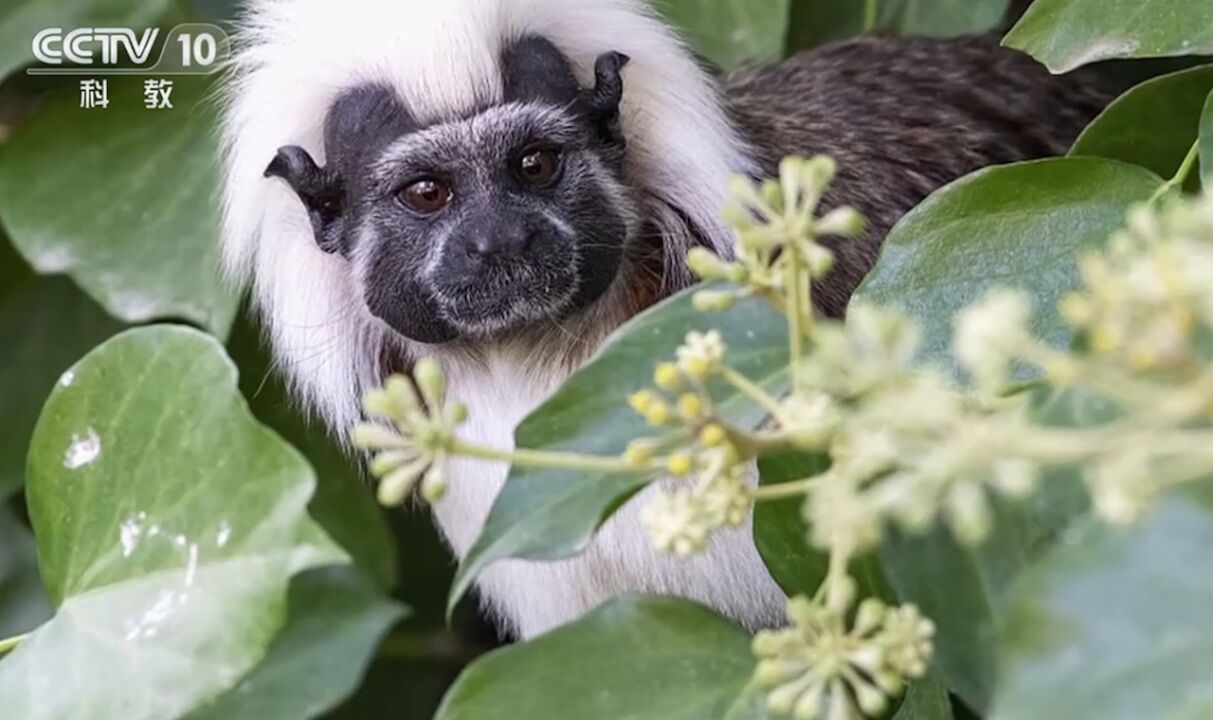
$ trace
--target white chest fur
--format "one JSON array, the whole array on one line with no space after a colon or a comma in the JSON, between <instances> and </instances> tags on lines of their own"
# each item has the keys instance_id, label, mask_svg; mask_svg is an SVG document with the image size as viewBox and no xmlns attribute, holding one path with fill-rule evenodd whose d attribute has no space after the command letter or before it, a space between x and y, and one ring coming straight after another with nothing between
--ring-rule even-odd
<instances>
[{"instance_id":1,"label":"white chest fur","mask_svg":"<svg viewBox=\"0 0 1213 720\"><path fill-rule=\"evenodd\" d=\"M681 561L651 548L638 516L648 493L643 493L626 505L606 524L587 551L576 558L550 563L510 560L491 565L477 584L488 608L499 621L522 638L532 637L576 618L609 599L626 593L647 593L680 596L706 604L750 628L774 625L783 619L785 597L767 573L754 545L749 525L720 534L704 554ZM452 367L452 399L469 405L471 419L460 434L469 441L497 447L513 447L513 428L555 390L562 378L530 373L520 364L501 360L474 367ZM450 494L434 508L438 524L460 559L476 539L508 471L504 465L459 459L451 464Z\"/></svg>"}]
</instances>

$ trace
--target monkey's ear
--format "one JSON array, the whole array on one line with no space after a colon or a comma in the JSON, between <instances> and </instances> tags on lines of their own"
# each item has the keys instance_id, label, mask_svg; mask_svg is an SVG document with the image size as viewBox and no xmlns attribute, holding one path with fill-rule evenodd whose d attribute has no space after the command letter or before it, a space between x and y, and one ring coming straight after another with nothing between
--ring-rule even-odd
<instances>
[{"instance_id":1,"label":"monkey's ear","mask_svg":"<svg viewBox=\"0 0 1213 720\"><path fill-rule=\"evenodd\" d=\"M316 242L324 252L332 254L345 251L344 232L343 184L337 173L319 167L307 151L297 146L287 146L279 149L275 157L265 170L265 177L276 177L284 179L301 199L307 210L314 230Z\"/></svg>"},{"instance_id":2,"label":"monkey's ear","mask_svg":"<svg viewBox=\"0 0 1213 720\"><path fill-rule=\"evenodd\" d=\"M618 52L607 52L597 58L595 65L595 87L583 92L583 101L591 117L597 125L601 136L604 142L622 147L625 143L620 120L620 109L623 93L622 69L631 61L628 56Z\"/></svg>"},{"instance_id":3,"label":"monkey's ear","mask_svg":"<svg viewBox=\"0 0 1213 720\"><path fill-rule=\"evenodd\" d=\"M577 100L582 90L566 57L554 44L545 38L537 36L525 36L503 52L501 59L505 102L539 101L550 104L563 106Z\"/></svg>"}]
</instances>

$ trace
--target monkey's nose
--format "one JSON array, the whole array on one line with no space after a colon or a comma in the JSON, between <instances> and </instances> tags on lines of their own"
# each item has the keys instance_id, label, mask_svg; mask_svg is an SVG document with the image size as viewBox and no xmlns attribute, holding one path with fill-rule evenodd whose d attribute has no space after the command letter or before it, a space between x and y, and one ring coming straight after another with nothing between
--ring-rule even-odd
<instances>
[{"instance_id":1,"label":"monkey's nose","mask_svg":"<svg viewBox=\"0 0 1213 720\"><path fill-rule=\"evenodd\" d=\"M472 259L503 258L517 256L526 252L531 246L533 234L529 229L520 225L513 225L488 229L469 235L465 242L465 251Z\"/></svg>"}]
</instances>

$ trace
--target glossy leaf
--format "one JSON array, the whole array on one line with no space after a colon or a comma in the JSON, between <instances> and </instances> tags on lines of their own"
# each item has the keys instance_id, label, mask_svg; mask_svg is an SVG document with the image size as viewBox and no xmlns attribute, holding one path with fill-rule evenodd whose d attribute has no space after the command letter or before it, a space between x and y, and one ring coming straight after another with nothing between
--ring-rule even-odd
<instances>
[{"instance_id":1,"label":"glossy leaf","mask_svg":"<svg viewBox=\"0 0 1213 720\"><path fill-rule=\"evenodd\" d=\"M803 496L759 503L754 510L753 533L756 546L771 576L789 597L797 595L814 596L828 572L828 555L808 543L809 529L802 514ZM772 485L814 476L828 468L828 458L821 455L789 453L761 458L758 463L759 477L761 485ZM857 559L849 569L858 582L861 594L891 600L893 596L884 577L878 558L872 555Z\"/></svg>"},{"instance_id":2,"label":"glossy leaf","mask_svg":"<svg viewBox=\"0 0 1213 720\"><path fill-rule=\"evenodd\" d=\"M1103 246L1111 233L1124 225L1130 205L1149 198L1163 181L1148 170L1118 162L1094 158L1061 158L996 167L977 172L940 189L903 218L890 233L877 265L857 292L856 299L905 309L920 325L924 334L923 360L953 368L950 351L954 315L994 287L1012 287L1027 290L1035 302L1033 329L1040 337L1058 346L1068 346L1073 336L1054 310L1059 299L1077 285L1077 258L1082 251Z\"/></svg>"},{"instance_id":3,"label":"glossy leaf","mask_svg":"<svg viewBox=\"0 0 1213 720\"><path fill-rule=\"evenodd\" d=\"M1201 66L1152 79L1133 88L1116 100L1081 134L1071 151L1071 156L1095 156L1124 161L1150 169L1161 177L1170 178L1176 173L1197 138L1201 116L1206 100L1213 89L1213 66Z\"/></svg>"},{"instance_id":4,"label":"glossy leaf","mask_svg":"<svg viewBox=\"0 0 1213 720\"><path fill-rule=\"evenodd\" d=\"M1005 44L1029 53L1059 74L1096 61L1115 58L1134 58L1213 54L1213 4L1203 0L1035 0L1025 15L1005 38Z\"/></svg>"},{"instance_id":5,"label":"glossy leaf","mask_svg":"<svg viewBox=\"0 0 1213 720\"><path fill-rule=\"evenodd\" d=\"M173 93L174 110L146 111L138 78L111 78L108 109L81 110L76 87L55 93L46 106L15 130L0 154L0 215L15 246L40 274L66 273L113 316L131 324L166 318L187 320L220 335L226 334L236 311L238 298L219 273L217 209L212 198L217 184L214 102L205 96L213 86L197 78L178 78Z\"/></svg>"},{"instance_id":6,"label":"glossy leaf","mask_svg":"<svg viewBox=\"0 0 1213 720\"><path fill-rule=\"evenodd\" d=\"M67 278L40 278L26 275L0 287L0 404L4 412L4 432L0 433L0 500L10 495L20 487L24 479L27 449L41 408L61 374L96 345L121 330L122 326L111 318Z\"/></svg>"},{"instance_id":7,"label":"glossy leaf","mask_svg":"<svg viewBox=\"0 0 1213 720\"><path fill-rule=\"evenodd\" d=\"M720 68L732 69L748 61L779 59L783 55L790 0L665 0L657 5L667 20L681 29L690 44L697 52Z\"/></svg>"},{"instance_id":8,"label":"glossy leaf","mask_svg":"<svg viewBox=\"0 0 1213 720\"><path fill-rule=\"evenodd\" d=\"M892 720L953 720L954 716L951 703L947 689L937 673L933 672L922 679L911 684Z\"/></svg>"},{"instance_id":9,"label":"glossy leaf","mask_svg":"<svg viewBox=\"0 0 1213 720\"><path fill-rule=\"evenodd\" d=\"M324 568L302 574L292 582L289 597L289 618L260 665L231 691L216 702L188 716L187 720L297 720L316 717L336 706L356 689L376 648L389 628L403 616L403 608L383 597L375 586L353 568Z\"/></svg>"},{"instance_id":10,"label":"glossy leaf","mask_svg":"<svg viewBox=\"0 0 1213 720\"><path fill-rule=\"evenodd\" d=\"M435 720L568 720L601 720L624 718L631 720L710 720L714 718L758 718L740 714L736 704L756 705L753 698L742 698L755 665L748 634L703 607L682 600L658 597L626 597L607 604L582 619L534 640L493 652L469 666L448 694Z\"/></svg>"},{"instance_id":11,"label":"glossy leaf","mask_svg":"<svg viewBox=\"0 0 1213 720\"><path fill-rule=\"evenodd\" d=\"M793 0L789 32L789 50L799 50L862 34L867 30L889 34L941 37L981 33L993 29L1004 16L1010 0L879 0L874 27L865 28L867 4L861 0L842 2L831 0Z\"/></svg>"},{"instance_id":12,"label":"glossy leaf","mask_svg":"<svg viewBox=\"0 0 1213 720\"><path fill-rule=\"evenodd\" d=\"M170 4L170 0L125 0L120 2L113 0L7 0L0 8L0 80L33 59L32 41L36 34L45 28L110 27L131 27L140 28L154 23Z\"/></svg>"},{"instance_id":13,"label":"glossy leaf","mask_svg":"<svg viewBox=\"0 0 1213 720\"><path fill-rule=\"evenodd\" d=\"M1203 718L1213 716L1213 618L1208 611L1213 604L1213 485L1208 483L1169 494L1152 515L1138 527L1125 531L1091 523L1026 576L1013 595L1008 623L1001 637L1003 676L993 716L995 720L1037 720L1041 718L1068 718L1072 720L1137 720L1141 718Z\"/></svg>"},{"instance_id":14,"label":"glossy leaf","mask_svg":"<svg viewBox=\"0 0 1213 720\"><path fill-rule=\"evenodd\" d=\"M0 640L30 632L50 618L52 610L40 581L36 560L36 551L32 535L7 506L0 503Z\"/></svg>"},{"instance_id":15,"label":"glossy leaf","mask_svg":"<svg viewBox=\"0 0 1213 720\"><path fill-rule=\"evenodd\" d=\"M765 301L752 298L741 302L726 315L700 313L692 307L692 289L638 316L606 342L599 354L577 373L552 398L522 423L515 434L517 447L569 451L602 456L620 456L632 439L659 435L629 408L626 397L639 389L651 387L653 371L658 360L672 358L689 331L719 329L729 350L727 361L734 368L778 395L787 385L786 319ZM504 558L551 560L575 555L587 546L596 530L623 502L649 482L646 476L514 468L494 504L481 534L462 562L451 590L451 608L462 597L478 574L491 563ZM712 392L722 415L741 425L758 425L765 417L765 411L730 388L720 387Z\"/></svg>"},{"instance_id":16,"label":"glossy leaf","mask_svg":"<svg viewBox=\"0 0 1213 720\"><path fill-rule=\"evenodd\" d=\"M238 321L228 345L228 351L240 372L241 386L254 414L306 457L317 477L317 489L308 510L329 536L346 550L361 568L384 588L393 588L397 583L398 560L395 542L387 522L388 514L375 500L372 487L360 470L355 460L340 449L321 423L309 420L297 401L290 397L282 376L274 367L260 331L252 322ZM443 551L443 565L449 564L449 555Z\"/></svg>"},{"instance_id":17,"label":"glossy leaf","mask_svg":"<svg viewBox=\"0 0 1213 720\"><path fill-rule=\"evenodd\" d=\"M65 375L46 404L31 446L27 493L43 579L57 608L56 616L0 663L0 692L6 712L28 720L73 718L137 720L180 716L228 690L260 663L286 618L288 585L293 575L310 568L349 562L304 511L316 483L304 458L255 421L237 391L235 371L215 339L184 327L162 326L127 332L102 345Z\"/></svg>"},{"instance_id":18,"label":"glossy leaf","mask_svg":"<svg viewBox=\"0 0 1213 720\"><path fill-rule=\"evenodd\" d=\"M809 531L802 513L804 502L802 496L755 504L753 530L755 544L771 576L789 597L797 595L814 595L827 574L829 559L825 553L808 544ZM760 484L775 485L815 475L829 467L828 457L791 453L759 459L758 465Z\"/></svg>"}]
</instances>

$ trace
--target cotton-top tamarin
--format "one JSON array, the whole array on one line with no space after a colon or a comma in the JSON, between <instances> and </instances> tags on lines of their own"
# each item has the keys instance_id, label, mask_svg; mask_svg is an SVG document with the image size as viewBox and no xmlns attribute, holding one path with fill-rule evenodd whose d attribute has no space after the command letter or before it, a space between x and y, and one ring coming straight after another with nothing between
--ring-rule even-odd
<instances>
[{"instance_id":1,"label":"cotton-top tamarin","mask_svg":"<svg viewBox=\"0 0 1213 720\"><path fill-rule=\"evenodd\" d=\"M836 245L837 270L814 291L821 312L839 316L894 221L937 187L982 166L1062 153L1106 97L1084 79L1051 76L1030 59L983 37L948 41L869 38L836 44L721 79L711 76L645 2L633 0L252 0L240 27L226 106L224 256L233 274L249 277L279 365L298 395L339 434L356 424L362 394L422 356L437 356L450 374L453 398L470 406L469 440L510 447L514 426L592 354L604 336L640 311L692 282L685 255L698 245L729 256L732 239L719 214L732 175L769 176L786 154L830 154L842 169L825 205L853 204L871 223L863 239ZM753 628L780 622L785 600L756 553L748 527L721 534L703 555L682 562L651 550L633 502L609 522L584 556L556 563L506 561L489 568L478 585L486 604L505 629L526 638L572 619L611 597L626 592L672 593L705 603ZM450 494L434 511L455 554L468 552L503 481L505 467L463 460L452 462Z\"/></svg>"}]
</instances>

